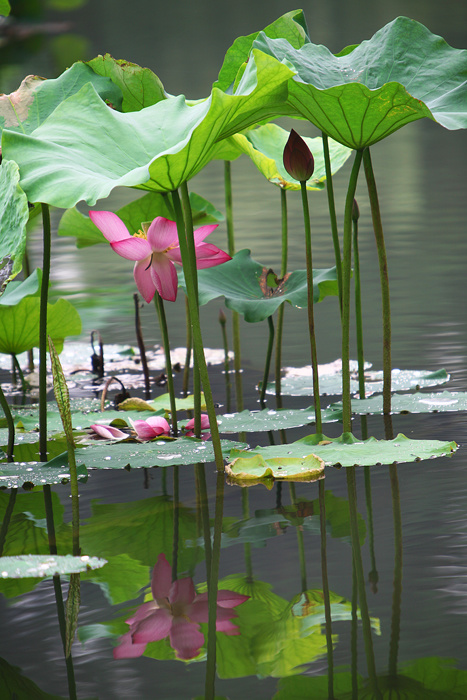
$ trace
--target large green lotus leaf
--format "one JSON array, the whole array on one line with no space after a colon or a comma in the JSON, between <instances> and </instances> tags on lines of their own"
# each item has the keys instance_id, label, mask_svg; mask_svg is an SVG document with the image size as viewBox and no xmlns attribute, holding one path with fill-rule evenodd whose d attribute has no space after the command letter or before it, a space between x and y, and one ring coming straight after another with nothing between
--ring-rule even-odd
<instances>
[{"instance_id":1,"label":"large green lotus leaf","mask_svg":"<svg viewBox=\"0 0 467 700\"><path fill-rule=\"evenodd\" d=\"M20 282L16 281L9 283L2 295L0 295L0 306L16 306L23 298L30 296L38 297L40 294L40 290L42 278L42 270L36 268L27 279Z\"/></svg>"},{"instance_id":2,"label":"large green lotus leaf","mask_svg":"<svg viewBox=\"0 0 467 700\"><path fill-rule=\"evenodd\" d=\"M435 393L419 393L404 395L394 394L391 401L391 409L392 413L431 413L442 412L463 411L467 410L467 392L452 392L446 391ZM383 410L382 396L376 396L366 399L352 399L352 412L360 415L371 414L381 414ZM341 403L332 404L332 409L342 409Z\"/></svg>"},{"instance_id":3,"label":"large green lotus leaf","mask_svg":"<svg viewBox=\"0 0 467 700\"><path fill-rule=\"evenodd\" d=\"M239 482L247 481L251 479L273 479L302 480L315 480L323 475L325 465L323 461L314 454L310 454L305 457L271 457L265 458L258 454L251 456L246 452L241 456L235 459L226 466L226 471L229 476Z\"/></svg>"},{"instance_id":4,"label":"large green lotus leaf","mask_svg":"<svg viewBox=\"0 0 467 700\"><path fill-rule=\"evenodd\" d=\"M286 190L300 190L301 186L299 181L290 178L283 164L283 151L289 137L290 132L274 124L267 124L240 134L235 135L231 138L245 154L249 156L258 169L268 180ZM314 157L314 171L312 177L307 181L306 186L308 190L323 190L326 176L322 141L321 137L311 138L303 138ZM331 139L329 145L332 173L337 172L345 163L353 151Z\"/></svg>"},{"instance_id":5,"label":"large green lotus leaf","mask_svg":"<svg viewBox=\"0 0 467 700\"><path fill-rule=\"evenodd\" d=\"M226 53L222 67L219 74L218 79L214 86L225 91L229 89L234 83L239 69L248 59L253 43L259 33L258 31L247 36L238 37ZM288 40L293 47L298 48L302 46L305 41L309 41L308 36L308 31L303 10L294 10L284 14L263 30L267 37L276 38L280 37Z\"/></svg>"},{"instance_id":6,"label":"large green lotus leaf","mask_svg":"<svg viewBox=\"0 0 467 700\"><path fill-rule=\"evenodd\" d=\"M57 78L46 80L38 76L31 75L26 77L16 91L8 95L0 95L0 133L4 128L10 131L16 131L26 134L32 133L55 109L62 102L79 91L86 83L92 83L101 100L108 100L117 108L121 107L122 97L121 90L109 78L98 75L88 66L79 61Z\"/></svg>"},{"instance_id":7,"label":"large green lotus leaf","mask_svg":"<svg viewBox=\"0 0 467 700\"><path fill-rule=\"evenodd\" d=\"M293 73L285 66L278 66L276 60L258 51L252 56L234 94L227 94L215 88L208 99L189 106L183 96L168 99L136 112L121 113L107 107L91 84L87 84L77 93L60 104L45 122L36 129L31 136L5 130L3 138L4 155L19 164L22 177L22 186L30 201L41 201L68 209L82 199L92 206L98 199L106 198L116 186L139 186L143 189L162 192L172 191L198 173L211 159L213 150L219 141L264 120L274 117L287 98L287 82Z\"/></svg>"},{"instance_id":8,"label":"large green lotus leaf","mask_svg":"<svg viewBox=\"0 0 467 700\"><path fill-rule=\"evenodd\" d=\"M403 391L439 385L448 382L450 377L444 369L435 371L425 370L407 370L393 369L391 377L391 387L393 391ZM281 393L286 395L299 396L312 396L313 392L311 366L301 368L288 368L285 377L281 379ZM331 374L325 374L319 377L320 387L320 395L333 395L342 393L342 375L341 371ZM383 371L365 371L365 392L366 396L383 391ZM350 369L355 372L352 376L350 382L350 390L352 394L359 394L358 372ZM267 389L267 394L275 394L275 382L268 382Z\"/></svg>"},{"instance_id":9,"label":"large green lotus leaf","mask_svg":"<svg viewBox=\"0 0 467 700\"><path fill-rule=\"evenodd\" d=\"M13 557L2 557L0 563L0 577L5 578L20 578L41 577L84 572L90 569L100 568L106 564L106 560L85 555L81 556L61 555L21 555Z\"/></svg>"},{"instance_id":10,"label":"large green lotus leaf","mask_svg":"<svg viewBox=\"0 0 467 700\"><path fill-rule=\"evenodd\" d=\"M465 97L465 83L467 72L467 51L451 48L441 37L431 34L427 28L413 20L400 16L382 28L370 39L335 56L324 46L307 43L297 49L283 39L271 39L261 33L252 46L293 67L297 75L289 84L289 103L301 117L305 117L331 137L350 148L361 149L379 141L410 122L425 117L435 120L448 129L458 129L467 127L467 101Z\"/></svg>"},{"instance_id":11,"label":"large green lotus leaf","mask_svg":"<svg viewBox=\"0 0 467 700\"><path fill-rule=\"evenodd\" d=\"M308 298L306 274L305 270L294 271L278 286L274 274L270 274L267 268L251 258L251 253L247 248L236 253L232 259L222 265L198 271L199 302L202 306L212 299L225 296L225 306L242 314L247 322L259 322L269 317L286 301L297 307L306 307ZM327 296L338 294L336 271L335 267L325 270L313 270L313 287L314 303L319 302ZM181 287L185 290L185 283L182 272L179 277Z\"/></svg>"},{"instance_id":12,"label":"large green lotus leaf","mask_svg":"<svg viewBox=\"0 0 467 700\"><path fill-rule=\"evenodd\" d=\"M412 462L439 456L448 456L457 449L457 445L454 441L424 440L412 440L399 433L393 440L378 440L371 438L361 441L350 433L345 433L338 438L333 439L317 435L310 435L290 444L265 447L257 447L251 450L233 450L230 455L230 462L239 457L244 457L260 455L266 460L275 457L305 457L310 454L314 454L325 462L325 466L339 466L343 467L362 466L369 466L398 463Z\"/></svg>"},{"instance_id":13,"label":"large green lotus leaf","mask_svg":"<svg viewBox=\"0 0 467 700\"><path fill-rule=\"evenodd\" d=\"M20 668L10 664L2 658L0 658L0 697L7 698L15 698L27 700L65 700L64 696L59 696L43 691L30 679L23 675ZM0 3L0 14L7 14L2 8L2 4L7 4L5 0Z\"/></svg>"},{"instance_id":14,"label":"large green lotus leaf","mask_svg":"<svg viewBox=\"0 0 467 700\"><path fill-rule=\"evenodd\" d=\"M266 409L259 411L253 411L245 410L239 413L218 415L217 422L221 433L240 432L259 432L267 430L277 430L303 426L315 422L315 416L314 407L300 409ZM342 419L342 410L337 411L322 409L322 422L334 422Z\"/></svg>"},{"instance_id":15,"label":"large green lotus leaf","mask_svg":"<svg viewBox=\"0 0 467 700\"><path fill-rule=\"evenodd\" d=\"M169 197L165 194L151 192L126 205L116 212L131 233L136 232L141 229L141 224L160 216L175 221L175 215ZM76 246L81 248L98 243L104 243L108 245L108 242L90 218L74 207L66 211L61 219L58 230L59 235L76 237ZM201 196L190 192L190 199L195 227L208 224L219 223L224 220L224 216L211 204Z\"/></svg>"},{"instance_id":16,"label":"large green lotus leaf","mask_svg":"<svg viewBox=\"0 0 467 700\"><path fill-rule=\"evenodd\" d=\"M70 480L70 475L65 454L58 464L53 461L41 463L36 461L26 462L4 462L0 463L0 486L7 488L32 488L33 485L38 486L57 484L67 484ZM77 468L78 477L80 481L87 481L87 470L81 463Z\"/></svg>"},{"instance_id":17,"label":"large green lotus leaf","mask_svg":"<svg viewBox=\"0 0 467 700\"><path fill-rule=\"evenodd\" d=\"M36 297L25 297L17 305L13 306L0 305L0 352L16 355L39 345L39 333L40 299ZM47 334L51 337L57 351L60 352L65 338L70 335L79 335L81 331L81 321L78 313L71 303L64 299L60 299L54 304L48 304Z\"/></svg>"},{"instance_id":18,"label":"large green lotus leaf","mask_svg":"<svg viewBox=\"0 0 467 700\"><path fill-rule=\"evenodd\" d=\"M5 259L9 262L8 275L1 279L2 284L16 276L21 270L23 257L26 245L26 226L29 216L28 202L25 194L19 185L19 169L16 163L7 160L3 160L0 167L0 190L2 194L0 201L0 263Z\"/></svg>"},{"instance_id":19,"label":"large green lotus leaf","mask_svg":"<svg viewBox=\"0 0 467 700\"><path fill-rule=\"evenodd\" d=\"M167 97L159 77L149 69L127 61L114 59L109 53L100 55L86 63L96 74L110 78L120 89L123 96L122 111L127 112L138 111L143 108L150 106Z\"/></svg>"},{"instance_id":20,"label":"large green lotus leaf","mask_svg":"<svg viewBox=\"0 0 467 700\"><path fill-rule=\"evenodd\" d=\"M94 443L90 446L80 448L76 452L76 462L80 465L84 465L89 469L121 469L129 466L133 468L154 467L165 467L175 465L187 465L196 463L214 461L214 450L210 441L204 441L193 438L180 437L175 440L165 441L163 439L141 444L122 442L115 444L100 444ZM245 447L244 443L237 443L221 439L222 452L227 456L232 448Z\"/></svg>"},{"instance_id":21,"label":"large green lotus leaf","mask_svg":"<svg viewBox=\"0 0 467 700\"><path fill-rule=\"evenodd\" d=\"M13 511L4 543L3 554L10 556L33 553L38 554L45 554L50 553L47 532L43 490L38 490L27 493L18 493L15 499ZM57 494L51 490L53 509L54 523L57 534L62 528L64 509ZM0 521L3 521L10 499L10 493L2 491L0 495ZM65 538L61 532L60 540L62 544ZM69 542L71 548L71 536Z\"/></svg>"}]
</instances>

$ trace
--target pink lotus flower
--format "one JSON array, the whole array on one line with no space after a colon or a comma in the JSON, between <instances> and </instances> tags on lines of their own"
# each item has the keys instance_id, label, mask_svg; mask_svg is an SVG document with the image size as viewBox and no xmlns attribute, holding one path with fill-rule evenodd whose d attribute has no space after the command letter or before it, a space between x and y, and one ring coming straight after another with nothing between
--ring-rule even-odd
<instances>
[{"instance_id":1,"label":"pink lotus flower","mask_svg":"<svg viewBox=\"0 0 467 700\"><path fill-rule=\"evenodd\" d=\"M129 434L117 428L110 425L102 424L95 424L90 426L92 430L102 437L107 439L118 440L124 439L129 437Z\"/></svg>"},{"instance_id":2,"label":"pink lotus flower","mask_svg":"<svg viewBox=\"0 0 467 700\"><path fill-rule=\"evenodd\" d=\"M169 637L171 646L179 659L192 659L198 655L204 643L204 635L200 632L199 622L208 622L208 602L207 593L196 595L192 578L185 578L171 582L171 567L167 561L164 554L160 554L152 574L151 587L154 600L141 605L132 617L126 621L130 626L130 630L120 638L120 644L113 649L114 659L139 657L143 654L148 643ZM241 631L230 619L237 616L233 608L246 601L248 596L225 590L219 590L217 601L217 610L216 629L229 635L238 635Z\"/></svg>"},{"instance_id":3,"label":"pink lotus flower","mask_svg":"<svg viewBox=\"0 0 467 700\"><path fill-rule=\"evenodd\" d=\"M186 437L194 437L195 435L194 428L195 424L195 420L191 419L183 428L186 433ZM209 429L210 425L209 422L209 418L207 414L201 414L201 430ZM211 433L206 433L201 436L203 440L204 439L209 439Z\"/></svg>"},{"instance_id":4,"label":"pink lotus flower","mask_svg":"<svg viewBox=\"0 0 467 700\"><path fill-rule=\"evenodd\" d=\"M131 424L136 433L137 437L141 440L151 440L162 435L170 436L170 426L166 419L160 416L154 416L144 420L137 420L133 421L130 419Z\"/></svg>"},{"instance_id":5,"label":"pink lotus flower","mask_svg":"<svg viewBox=\"0 0 467 700\"><path fill-rule=\"evenodd\" d=\"M177 294L178 278L174 263L182 264L176 223L162 217L156 217L146 230L130 235L124 223L116 214L106 211L90 211L88 215L110 243L113 250L124 258L135 261L134 276L138 290L148 304L153 298L156 290L164 300L175 301ZM197 264L198 269L207 268L221 264L231 259L229 255L212 244L204 243L204 239L216 229L218 225L205 225L195 231L194 236Z\"/></svg>"}]
</instances>

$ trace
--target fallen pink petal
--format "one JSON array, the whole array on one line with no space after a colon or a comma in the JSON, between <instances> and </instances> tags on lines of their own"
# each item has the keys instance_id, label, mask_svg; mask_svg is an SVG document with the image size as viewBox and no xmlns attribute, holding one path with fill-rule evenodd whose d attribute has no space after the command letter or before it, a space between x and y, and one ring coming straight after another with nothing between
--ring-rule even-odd
<instances>
[{"instance_id":1,"label":"fallen pink petal","mask_svg":"<svg viewBox=\"0 0 467 700\"><path fill-rule=\"evenodd\" d=\"M108 439L115 440L119 440L128 438L129 434L117 428L110 425L102 424L94 424L90 426L93 431L102 437Z\"/></svg>"},{"instance_id":2,"label":"fallen pink petal","mask_svg":"<svg viewBox=\"0 0 467 700\"><path fill-rule=\"evenodd\" d=\"M144 420L137 420L133 421L130 419L131 424L135 432L138 439L143 440L151 440L161 436L170 436L170 426L165 418L159 416L155 416Z\"/></svg>"},{"instance_id":3,"label":"fallen pink petal","mask_svg":"<svg viewBox=\"0 0 467 700\"><path fill-rule=\"evenodd\" d=\"M195 435L194 429L195 425L195 420L193 417L184 427L184 431L186 431L186 437L194 437ZM209 418L207 414L201 414L201 430L209 429L210 425L209 422ZM210 438L210 433L205 433L201 435L201 439L205 440Z\"/></svg>"}]
</instances>

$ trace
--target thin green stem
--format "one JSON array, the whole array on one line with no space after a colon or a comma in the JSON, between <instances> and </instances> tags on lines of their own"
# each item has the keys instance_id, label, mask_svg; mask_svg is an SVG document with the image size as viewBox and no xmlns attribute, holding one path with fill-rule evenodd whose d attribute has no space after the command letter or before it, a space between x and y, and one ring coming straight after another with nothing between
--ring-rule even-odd
<instances>
[{"instance_id":1,"label":"thin green stem","mask_svg":"<svg viewBox=\"0 0 467 700\"><path fill-rule=\"evenodd\" d=\"M303 530L298 527L296 529L297 534L297 538L299 557L300 570L301 582L301 589L304 594L307 590L307 584L306 561L304 547L304 543ZM292 504L296 506L297 498L296 500L295 484L290 482L289 487L290 495Z\"/></svg>"},{"instance_id":2,"label":"thin green stem","mask_svg":"<svg viewBox=\"0 0 467 700\"><path fill-rule=\"evenodd\" d=\"M3 553L9 526L14 509L17 493L17 488L11 488L10 492L10 496L8 502L3 518L0 530L0 557L2 557Z\"/></svg>"},{"instance_id":3,"label":"thin green stem","mask_svg":"<svg viewBox=\"0 0 467 700\"><path fill-rule=\"evenodd\" d=\"M174 190L171 194L176 218L180 249L187 288L193 336L193 343L195 355L198 362L201 381L203 387L209 420L216 465L218 471L224 473L224 464L214 404L204 352L199 316L198 302L194 278L197 270L192 268L185 233L185 226L178 191Z\"/></svg>"},{"instance_id":4,"label":"thin green stem","mask_svg":"<svg viewBox=\"0 0 467 700\"><path fill-rule=\"evenodd\" d=\"M326 185L331 228L335 257L338 285L339 303L342 314L342 264L339 240L336 213L331 166L328 137L323 131L322 133L323 148L326 176Z\"/></svg>"},{"instance_id":5,"label":"thin green stem","mask_svg":"<svg viewBox=\"0 0 467 700\"><path fill-rule=\"evenodd\" d=\"M148 400L151 398L150 382L148 365L146 356L145 347L142 331L140 315L140 303L138 294L136 292L133 296L134 300L135 314L135 331L139 350L145 385L145 399Z\"/></svg>"},{"instance_id":6,"label":"thin green stem","mask_svg":"<svg viewBox=\"0 0 467 700\"><path fill-rule=\"evenodd\" d=\"M167 324L163 300L157 291L156 292L154 298L156 308L158 316L159 324L162 336L162 340L165 358L167 381L168 389L170 400L173 436L177 437L178 433L176 403L176 399L174 389L173 374L170 353L170 347Z\"/></svg>"},{"instance_id":7,"label":"thin green stem","mask_svg":"<svg viewBox=\"0 0 467 700\"><path fill-rule=\"evenodd\" d=\"M7 424L8 432L7 457L7 462L14 462L14 453L15 431L14 421L11 413L10 408L4 393L0 385L0 405L3 410Z\"/></svg>"},{"instance_id":8,"label":"thin green stem","mask_svg":"<svg viewBox=\"0 0 467 700\"><path fill-rule=\"evenodd\" d=\"M351 673L352 695L352 700L358 700L358 643L358 589L355 562L352 559L352 577L351 620Z\"/></svg>"},{"instance_id":9,"label":"thin green stem","mask_svg":"<svg viewBox=\"0 0 467 700\"><path fill-rule=\"evenodd\" d=\"M374 534L373 512L372 505L371 480L371 467L364 467L365 498L367 511L367 521L368 533L369 549L371 565L371 570L369 574L369 579L373 593L376 593L379 577L376 565Z\"/></svg>"},{"instance_id":10,"label":"thin green stem","mask_svg":"<svg viewBox=\"0 0 467 700\"><path fill-rule=\"evenodd\" d=\"M199 463L195 465L195 472L199 496L199 502L201 513L202 525L205 549L205 555L208 589L209 591L211 568L212 550L209 511L205 469L205 464Z\"/></svg>"},{"instance_id":11,"label":"thin green stem","mask_svg":"<svg viewBox=\"0 0 467 700\"><path fill-rule=\"evenodd\" d=\"M401 605L402 595L402 563L403 557L402 534L402 520L401 515L400 492L398 479L397 466L391 465L389 468L392 502L394 529L395 553L392 608L391 631L388 670L390 677L396 678L397 674L398 653L400 634Z\"/></svg>"},{"instance_id":12,"label":"thin green stem","mask_svg":"<svg viewBox=\"0 0 467 700\"><path fill-rule=\"evenodd\" d=\"M363 154L364 169L367 183L377 250L379 266L382 300L383 330L383 414L390 414L391 408L391 322L388 268L379 202L370 153L367 147Z\"/></svg>"},{"instance_id":13,"label":"thin green stem","mask_svg":"<svg viewBox=\"0 0 467 700\"><path fill-rule=\"evenodd\" d=\"M43 264L40 300L39 341L39 446L40 460L44 462L47 461L47 352L48 348L47 329L47 317L48 291L50 276L51 244L51 236L50 215L49 208L47 204L42 203L43 237Z\"/></svg>"},{"instance_id":14,"label":"thin green stem","mask_svg":"<svg viewBox=\"0 0 467 700\"><path fill-rule=\"evenodd\" d=\"M179 466L175 465L173 468L173 538L172 561L172 582L176 581L178 577L178 558L179 536L179 512L180 508L179 499L180 501L179 492Z\"/></svg>"},{"instance_id":15,"label":"thin green stem","mask_svg":"<svg viewBox=\"0 0 467 700\"><path fill-rule=\"evenodd\" d=\"M349 182L345 204L344 220L342 280L342 389L343 415L343 432L351 432L351 405L350 382L350 297L352 230L352 212L359 171L362 159L362 150L356 152Z\"/></svg>"},{"instance_id":16,"label":"thin green stem","mask_svg":"<svg viewBox=\"0 0 467 700\"><path fill-rule=\"evenodd\" d=\"M16 355L12 353L12 360L15 366L20 378L22 388L23 398L23 402L28 389L24 375L24 374L19 363Z\"/></svg>"},{"instance_id":17,"label":"thin green stem","mask_svg":"<svg viewBox=\"0 0 467 700\"><path fill-rule=\"evenodd\" d=\"M235 253L235 240L234 235L233 212L232 184L231 173L231 165L230 161L224 161L224 180L225 198L226 220L228 243L228 251L231 258Z\"/></svg>"},{"instance_id":18,"label":"thin green stem","mask_svg":"<svg viewBox=\"0 0 467 700\"><path fill-rule=\"evenodd\" d=\"M285 304L282 304L279 308L277 317L276 340L275 367L275 386L276 404L278 408L282 407L281 392L282 349L283 332L285 308ZM280 277L282 278L287 274L288 254L288 222L287 199L286 189L280 188L281 198L281 270Z\"/></svg>"},{"instance_id":19,"label":"thin green stem","mask_svg":"<svg viewBox=\"0 0 467 700\"><path fill-rule=\"evenodd\" d=\"M334 678L333 650L332 631L332 622L330 602L330 596L328 579L326 541L326 518L325 495L325 485L324 480L319 480L319 487L320 528L321 546L321 564L325 618L326 625L325 626L327 651L328 675L328 696L329 700L334 700L334 686L333 682Z\"/></svg>"},{"instance_id":20,"label":"thin green stem","mask_svg":"<svg viewBox=\"0 0 467 700\"><path fill-rule=\"evenodd\" d=\"M226 323L226 316L221 308L219 315L219 321L221 329L224 353L224 371L225 377L226 399L226 408L227 412L231 412L231 393L230 370L229 350Z\"/></svg>"},{"instance_id":21,"label":"thin green stem","mask_svg":"<svg viewBox=\"0 0 467 700\"><path fill-rule=\"evenodd\" d=\"M274 344L274 326L272 316L270 316L267 318L269 330L269 336L264 369L262 385L261 387L260 402L261 408L265 408L265 398L270 368L271 360Z\"/></svg>"},{"instance_id":22,"label":"thin green stem","mask_svg":"<svg viewBox=\"0 0 467 700\"><path fill-rule=\"evenodd\" d=\"M306 249L307 284L308 290L308 320L311 354L312 377L316 427L316 432L322 435L322 425L320 401L318 367L316 341L314 321L313 276L311 233L310 217L308 203L308 198L306 186L306 181L301 181L301 186L302 202L304 218Z\"/></svg>"},{"instance_id":23,"label":"thin green stem","mask_svg":"<svg viewBox=\"0 0 467 700\"><path fill-rule=\"evenodd\" d=\"M356 328L357 350L358 369L359 379L359 395L360 399L365 399L365 393L364 361L363 338L362 310L361 291L360 264L359 258L358 235L358 220L353 217L353 242L354 264L354 278L355 300L355 316Z\"/></svg>"},{"instance_id":24,"label":"thin green stem","mask_svg":"<svg viewBox=\"0 0 467 700\"><path fill-rule=\"evenodd\" d=\"M224 500L224 476L222 472L218 471L217 475L216 490L216 497L212 554L208 599L208 628L207 651L205 696L206 700L214 700L215 694L216 652L216 628L218 584L221 544Z\"/></svg>"},{"instance_id":25,"label":"thin green stem","mask_svg":"<svg viewBox=\"0 0 467 700\"><path fill-rule=\"evenodd\" d=\"M192 332L190 319L189 314L189 309L188 300L185 295L185 303L186 325L186 349L185 362L183 374L183 383L182 388L183 396L186 397L188 393L190 370L192 349Z\"/></svg>"},{"instance_id":26,"label":"thin green stem","mask_svg":"<svg viewBox=\"0 0 467 700\"><path fill-rule=\"evenodd\" d=\"M252 559L251 552L251 543L245 541L244 546L244 551L246 574L248 583L253 583ZM247 488L241 489L242 499L242 516L244 521L249 520L249 493Z\"/></svg>"}]
</instances>

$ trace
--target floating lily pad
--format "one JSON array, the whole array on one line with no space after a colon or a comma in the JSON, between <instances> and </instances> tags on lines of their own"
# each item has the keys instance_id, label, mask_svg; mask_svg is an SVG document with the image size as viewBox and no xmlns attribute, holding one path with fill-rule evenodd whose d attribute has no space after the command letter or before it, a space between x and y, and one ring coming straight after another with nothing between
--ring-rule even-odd
<instances>
[{"instance_id":1,"label":"floating lily pad","mask_svg":"<svg viewBox=\"0 0 467 700\"><path fill-rule=\"evenodd\" d=\"M436 393L394 394L391 403L391 413L426 413L443 412L462 411L467 410L467 392L450 392L446 391ZM381 414L383 410L382 396L376 396L366 399L352 399L352 412L360 415L371 414ZM328 407L334 409L343 409L340 402Z\"/></svg>"},{"instance_id":2,"label":"floating lily pad","mask_svg":"<svg viewBox=\"0 0 467 700\"><path fill-rule=\"evenodd\" d=\"M408 370L392 369L392 391L402 391L439 385L448 382L450 377L444 369L435 371L425 370ZM281 393L285 395L300 396L309 396L313 394L311 366L301 368L289 368L281 380ZM334 373L321 373L319 368L320 395L334 395L342 393L342 374L340 369ZM365 370L365 392L367 396L383 391L383 371L366 371ZM357 364L353 360L350 367L352 374L350 382L350 392L357 395L359 391ZM275 382L269 382L267 386L267 394L275 394Z\"/></svg>"},{"instance_id":3,"label":"floating lily pad","mask_svg":"<svg viewBox=\"0 0 467 700\"><path fill-rule=\"evenodd\" d=\"M291 179L283 164L283 154L290 132L274 124L267 124L232 137L232 139L242 152L249 156L260 172L271 182L285 189L300 190L301 186L297 180ZM306 186L308 190L323 190L326 177L323 150L322 137L310 138L303 138L314 157L314 169L312 177L307 181ZM329 145L332 173L337 172L346 162L352 151L331 139Z\"/></svg>"},{"instance_id":4,"label":"floating lily pad","mask_svg":"<svg viewBox=\"0 0 467 700\"><path fill-rule=\"evenodd\" d=\"M160 466L165 467L175 465L186 465L204 462L214 461L214 451L211 441L204 441L193 438L180 437L175 440L158 440L146 443L134 443L102 444L94 443L90 446L82 447L76 451L76 459L77 465L84 465L89 469L119 469L128 467L137 468ZM221 439L222 452L227 456L232 449L245 448L245 444Z\"/></svg>"},{"instance_id":5,"label":"floating lily pad","mask_svg":"<svg viewBox=\"0 0 467 700\"><path fill-rule=\"evenodd\" d=\"M435 440L412 440L401 434L389 441L372 438L363 441L358 439L350 433L344 433L341 437L333 439L317 435L311 435L290 444L265 447L259 447L246 451L233 450L230 456L231 462L239 457L245 457L259 455L266 460L277 457L298 457L303 459L312 453L324 461L326 466L339 466L343 467L362 466L369 466L418 461L440 456L448 456L457 449L457 445L454 441L446 442Z\"/></svg>"},{"instance_id":6,"label":"floating lily pad","mask_svg":"<svg viewBox=\"0 0 467 700\"><path fill-rule=\"evenodd\" d=\"M278 410L266 409L259 411L251 411L245 410L239 413L218 415L217 420L220 432L224 433L235 432L259 432L267 430L277 430L303 426L315 422L315 413L313 407L301 409L282 409ZM323 409L321 413L323 422L334 422L342 419L342 410L333 410Z\"/></svg>"},{"instance_id":7,"label":"floating lily pad","mask_svg":"<svg viewBox=\"0 0 467 700\"><path fill-rule=\"evenodd\" d=\"M235 254L231 260L219 266L198 271L199 302L202 305L213 299L225 296L225 306L242 314L247 322L259 322L269 317L286 301L297 307L306 307L308 302L306 271L301 270L290 273L283 281L276 279L274 273L251 258L250 250L244 249ZM313 270L313 287L314 303L319 302L327 296L338 294L336 267L328 269ZM182 272L179 277L181 288L186 289Z\"/></svg>"},{"instance_id":8,"label":"floating lily pad","mask_svg":"<svg viewBox=\"0 0 467 700\"><path fill-rule=\"evenodd\" d=\"M324 462L314 454L310 454L305 457L269 457L265 459L262 455L247 456L247 451L226 466L226 471L229 476L239 482L244 482L252 479L256 480L271 479L303 480L312 481L322 477L324 472Z\"/></svg>"},{"instance_id":9,"label":"floating lily pad","mask_svg":"<svg viewBox=\"0 0 467 700\"><path fill-rule=\"evenodd\" d=\"M22 487L27 490L34 486L38 486L58 484L64 484L70 482L70 474L68 468L66 452L56 464L53 459L48 463L35 462L4 462L0 463L0 487L9 488L18 488ZM77 468L78 480L86 482L88 475L87 471L84 465L80 464Z\"/></svg>"},{"instance_id":10,"label":"floating lily pad","mask_svg":"<svg viewBox=\"0 0 467 700\"><path fill-rule=\"evenodd\" d=\"M104 559L100 559L96 557L63 555L18 555L20 556L2 557L0 561L0 578L31 578L70 574L75 573L85 572L91 569L97 569L102 567L108 562Z\"/></svg>"}]
</instances>

